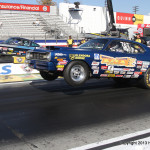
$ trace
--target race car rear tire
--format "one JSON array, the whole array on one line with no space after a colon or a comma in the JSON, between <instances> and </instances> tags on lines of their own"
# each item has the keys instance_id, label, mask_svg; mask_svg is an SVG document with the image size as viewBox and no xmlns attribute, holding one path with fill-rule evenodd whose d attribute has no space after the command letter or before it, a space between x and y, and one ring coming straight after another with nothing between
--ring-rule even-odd
<instances>
[{"instance_id":1,"label":"race car rear tire","mask_svg":"<svg viewBox=\"0 0 150 150\"><path fill-rule=\"evenodd\" d=\"M76 87L74 86L79 86L85 83L86 81L87 79L88 81L89 76L90 72L89 74L89 69L86 63L85 63L81 61L73 61L65 68L64 73L64 78L66 82L70 85Z\"/></svg>"},{"instance_id":2,"label":"race car rear tire","mask_svg":"<svg viewBox=\"0 0 150 150\"><path fill-rule=\"evenodd\" d=\"M141 86L146 89L150 89L150 67L145 73L143 78L139 79L139 82L140 86Z\"/></svg>"},{"instance_id":3,"label":"race car rear tire","mask_svg":"<svg viewBox=\"0 0 150 150\"><path fill-rule=\"evenodd\" d=\"M58 78L58 75L56 73L52 73L43 71L40 71L40 74L42 78L48 81L50 81L54 80Z\"/></svg>"}]
</instances>

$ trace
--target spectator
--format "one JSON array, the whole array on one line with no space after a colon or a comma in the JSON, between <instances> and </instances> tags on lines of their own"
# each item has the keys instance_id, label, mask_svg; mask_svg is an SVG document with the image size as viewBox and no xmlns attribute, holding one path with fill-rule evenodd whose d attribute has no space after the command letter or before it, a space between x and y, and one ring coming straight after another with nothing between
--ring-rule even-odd
<instances>
[{"instance_id":1,"label":"spectator","mask_svg":"<svg viewBox=\"0 0 150 150\"><path fill-rule=\"evenodd\" d=\"M37 20L33 22L33 25L38 26L40 25L40 22L37 18Z\"/></svg>"},{"instance_id":2,"label":"spectator","mask_svg":"<svg viewBox=\"0 0 150 150\"><path fill-rule=\"evenodd\" d=\"M135 41L139 43L146 44L146 42L142 39L141 38L140 34L138 33L135 38Z\"/></svg>"},{"instance_id":3,"label":"spectator","mask_svg":"<svg viewBox=\"0 0 150 150\"><path fill-rule=\"evenodd\" d=\"M67 41L67 43L68 47L72 47L74 43L74 41L70 35L69 38Z\"/></svg>"},{"instance_id":4,"label":"spectator","mask_svg":"<svg viewBox=\"0 0 150 150\"><path fill-rule=\"evenodd\" d=\"M87 41L84 39L82 39L80 43L80 45L85 43Z\"/></svg>"}]
</instances>

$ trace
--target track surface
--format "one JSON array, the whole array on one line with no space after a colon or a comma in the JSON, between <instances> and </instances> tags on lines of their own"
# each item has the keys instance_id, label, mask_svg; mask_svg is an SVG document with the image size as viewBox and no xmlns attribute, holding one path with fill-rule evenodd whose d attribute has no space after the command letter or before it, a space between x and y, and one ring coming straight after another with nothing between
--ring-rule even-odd
<instances>
[{"instance_id":1,"label":"track surface","mask_svg":"<svg viewBox=\"0 0 150 150\"><path fill-rule=\"evenodd\" d=\"M1 84L0 87L0 150L60 150L72 148L84 145L91 143L108 139L142 130L149 129L150 127L150 91L138 87L134 84L125 86L120 86L116 84L111 80L106 79L100 80L89 80L83 87L73 88L67 85L63 79L50 82L40 81L34 81L30 83Z\"/></svg>"}]
</instances>

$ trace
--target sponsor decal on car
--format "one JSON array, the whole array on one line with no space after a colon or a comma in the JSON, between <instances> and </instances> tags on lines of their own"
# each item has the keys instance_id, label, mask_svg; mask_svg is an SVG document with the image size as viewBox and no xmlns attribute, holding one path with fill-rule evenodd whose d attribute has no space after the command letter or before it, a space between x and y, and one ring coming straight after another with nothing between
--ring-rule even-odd
<instances>
[{"instance_id":1,"label":"sponsor decal on car","mask_svg":"<svg viewBox=\"0 0 150 150\"><path fill-rule=\"evenodd\" d=\"M60 62L64 60L65 59L57 59L58 62Z\"/></svg>"},{"instance_id":2,"label":"sponsor decal on car","mask_svg":"<svg viewBox=\"0 0 150 150\"><path fill-rule=\"evenodd\" d=\"M148 69L142 68L141 67L141 72L146 72L147 70Z\"/></svg>"},{"instance_id":3,"label":"sponsor decal on car","mask_svg":"<svg viewBox=\"0 0 150 150\"><path fill-rule=\"evenodd\" d=\"M142 72L134 72L134 75L142 75Z\"/></svg>"},{"instance_id":4,"label":"sponsor decal on car","mask_svg":"<svg viewBox=\"0 0 150 150\"><path fill-rule=\"evenodd\" d=\"M114 68L114 71L123 71L123 68Z\"/></svg>"},{"instance_id":5,"label":"sponsor decal on car","mask_svg":"<svg viewBox=\"0 0 150 150\"><path fill-rule=\"evenodd\" d=\"M114 71L114 66L108 66L108 70L110 71Z\"/></svg>"},{"instance_id":6,"label":"sponsor decal on car","mask_svg":"<svg viewBox=\"0 0 150 150\"><path fill-rule=\"evenodd\" d=\"M10 52L6 52L6 54L13 55L17 54L16 53ZM3 54L4 54L4 53L3 52Z\"/></svg>"},{"instance_id":7,"label":"sponsor decal on car","mask_svg":"<svg viewBox=\"0 0 150 150\"><path fill-rule=\"evenodd\" d=\"M114 74L119 74L121 72L117 71L114 71Z\"/></svg>"},{"instance_id":8,"label":"sponsor decal on car","mask_svg":"<svg viewBox=\"0 0 150 150\"><path fill-rule=\"evenodd\" d=\"M19 55L25 54L27 52L25 51L19 51Z\"/></svg>"},{"instance_id":9,"label":"sponsor decal on car","mask_svg":"<svg viewBox=\"0 0 150 150\"><path fill-rule=\"evenodd\" d=\"M115 75L115 77L123 77L123 75Z\"/></svg>"},{"instance_id":10,"label":"sponsor decal on car","mask_svg":"<svg viewBox=\"0 0 150 150\"><path fill-rule=\"evenodd\" d=\"M146 61L143 61L143 65L150 65L150 62Z\"/></svg>"},{"instance_id":11,"label":"sponsor decal on car","mask_svg":"<svg viewBox=\"0 0 150 150\"><path fill-rule=\"evenodd\" d=\"M142 68L142 65L136 65L138 66L135 68L140 69Z\"/></svg>"},{"instance_id":12,"label":"sponsor decal on car","mask_svg":"<svg viewBox=\"0 0 150 150\"><path fill-rule=\"evenodd\" d=\"M63 71L65 69L63 68L57 68L57 71Z\"/></svg>"},{"instance_id":13,"label":"sponsor decal on car","mask_svg":"<svg viewBox=\"0 0 150 150\"><path fill-rule=\"evenodd\" d=\"M123 68L123 71L134 71L134 69L128 68Z\"/></svg>"},{"instance_id":14,"label":"sponsor decal on car","mask_svg":"<svg viewBox=\"0 0 150 150\"><path fill-rule=\"evenodd\" d=\"M108 74L108 77L115 77L115 74Z\"/></svg>"},{"instance_id":15,"label":"sponsor decal on car","mask_svg":"<svg viewBox=\"0 0 150 150\"><path fill-rule=\"evenodd\" d=\"M9 49L6 47L1 48L5 51L7 51Z\"/></svg>"},{"instance_id":16,"label":"sponsor decal on car","mask_svg":"<svg viewBox=\"0 0 150 150\"><path fill-rule=\"evenodd\" d=\"M135 67L136 61L136 59L135 58L125 57L112 57L104 55L100 55L101 64L106 64L108 67L108 65L117 66L134 67Z\"/></svg>"},{"instance_id":17,"label":"sponsor decal on car","mask_svg":"<svg viewBox=\"0 0 150 150\"><path fill-rule=\"evenodd\" d=\"M148 65L143 65L142 68L148 68Z\"/></svg>"},{"instance_id":18,"label":"sponsor decal on car","mask_svg":"<svg viewBox=\"0 0 150 150\"><path fill-rule=\"evenodd\" d=\"M140 76L136 74L134 75L132 75L131 78L138 78Z\"/></svg>"},{"instance_id":19,"label":"sponsor decal on car","mask_svg":"<svg viewBox=\"0 0 150 150\"><path fill-rule=\"evenodd\" d=\"M99 62L94 61L93 60L92 65L99 65L101 63Z\"/></svg>"},{"instance_id":20,"label":"sponsor decal on car","mask_svg":"<svg viewBox=\"0 0 150 150\"><path fill-rule=\"evenodd\" d=\"M142 61L137 61L137 64L142 64L144 62Z\"/></svg>"},{"instance_id":21,"label":"sponsor decal on car","mask_svg":"<svg viewBox=\"0 0 150 150\"><path fill-rule=\"evenodd\" d=\"M99 60L100 58L99 54L95 53L94 54L94 58L95 60Z\"/></svg>"},{"instance_id":22,"label":"sponsor decal on car","mask_svg":"<svg viewBox=\"0 0 150 150\"><path fill-rule=\"evenodd\" d=\"M101 74L100 77L108 77L108 74Z\"/></svg>"},{"instance_id":23,"label":"sponsor decal on car","mask_svg":"<svg viewBox=\"0 0 150 150\"><path fill-rule=\"evenodd\" d=\"M98 74L99 72L99 70L93 70L93 74Z\"/></svg>"},{"instance_id":24,"label":"sponsor decal on car","mask_svg":"<svg viewBox=\"0 0 150 150\"><path fill-rule=\"evenodd\" d=\"M55 53L55 56L66 56L66 54L60 53Z\"/></svg>"},{"instance_id":25,"label":"sponsor decal on car","mask_svg":"<svg viewBox=\"0 0 150 150\"><path fill-rule=\"evenodd\" d=\"M108 68L108 66L101 66L102 71L103 70L107 70Z\"/></svg>"},{"instance_id":26,"label":"sponsor decal on car","mask_svg":"<svg viewBox=\"0 0 150 150\"><path fill-rule=\"evenodd\" d=\"M76 59L80 59L84 60L85 58L89 58L91 56L87 54L69 54L69 58L72 60Z\"/></svg>"},{"instance_id":27,"label":"sponsor decal on car","mask_svg":"<svg viewBox=\"0 0 150 150\"><path fill-rule=\"evenodd\" d=\"M132 72L127 72L127 74L132 75L134 73Z\"/></svg>"},{"instance_id":28,"label":"sponsor decal on car","mask_svg":"<svg viewBox=\"0 0 150 150\"><path fill-rule=\"evenodd\" d=\"M112 71L107 70L103 73L108 74L112 74L114 72Z\"/></svg>"},{"instance_id":29,"label":"sponsor decal on car","mask_svg":"<svg viewBox=\"0 0 150 150\"><path fill-rule=\"evenodd\" d=\"M129 71L131 69L127 68L123 68L123 71Z\"/></svg>"},{"instance_id":30,"label":"sponsor decal on car","mask_svg":"<svg viewBox=\"0 0 150 150\"><path fill-rule=\"evenodd\" d=\"M64 68L64 65L57 65L56 68Z\"/></svg>"},{"instance_id":31,"label":"sponsor decal on car","mask_svg":"<svg viewBox=\"0 0 150 150\"><path fill-rule=\"evenodd\" d=\"M65 65L69 62L65 60L61 61L60 62L59 60L58 65Z\"/></svg>"},{"instance_id":32,"label":"sponsor decal on car","mask_svg":"<svg viewBox=\"0 0 150 150\"><path fill-rule=\"evenodd\" d=\"M124 71L120 71L120 74L126 74L126 72Z\"/></svg>"},{"instance_id":33,"label":"sponsor decal on car","mask_svg":"<svg viewBox=\"0 0 150 150\"><path fill-rule=\"evenodd\" d=\"M99 67L97 66L92 66L92 69L95 70L99 70Z\"/></svg>"},{"instance_id":34,"label":"sponsor decal on car","mask_svg":"<svg viewBox=\"0 0 150 150\"><path fill-rule=\"evenodd\" d=\"M131 75L124 75L123 78L131 78Z\"/></svg>"},{"instance_id":35,"label":"sponsor decal on car","mask_svg":"<svg viewBox=\"0 0 150 150\"><path fill-rule=\"evenodd\" d=\"M8 48L8 50L12 52L13 50L13 48Z\"/></svg>"}]
</instances>

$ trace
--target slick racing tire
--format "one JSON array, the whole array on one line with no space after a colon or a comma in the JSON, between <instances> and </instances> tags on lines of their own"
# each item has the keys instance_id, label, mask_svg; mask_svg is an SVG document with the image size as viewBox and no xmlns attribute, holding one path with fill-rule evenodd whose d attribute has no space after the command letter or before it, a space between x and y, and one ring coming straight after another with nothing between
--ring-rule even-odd
<instances>
[{"instance_id":1,"label":"slick racing tire","mask_svg":"<svg viewBox=\"0 0 150 150\"><path fill-rule=\"evenodd\" d=\"M40 71L40 74L42 78L48 81L50 81L54 80L58 78L58 75L56 73L52 73L43 71Z\"/></svg>"},{"instance_id":2,"label":"slick racing tire","mask_svg":"<svg viewBox=\"0 0 150 150\"><path fill-rule=\"evenodd\" d=\"M145 73L143 78L138 80L140 81L139 82L140 86L141 86L146 89L150 89L150 67Z\"/></svg>"},{"instance_id":3,"label":"slick racing tire","mask_svg":"<svg viewBox=\"0 0 150 150\"><path fill-rule=\"evenodd\" d=\"M85 63L81 61L73 61L65 68L64 73L64 78L66 82L70 85L76 87L74 86L79 86L85 83L86 81L89 77L89 69L86 63Z\"/></svg>"}]
</instances>

